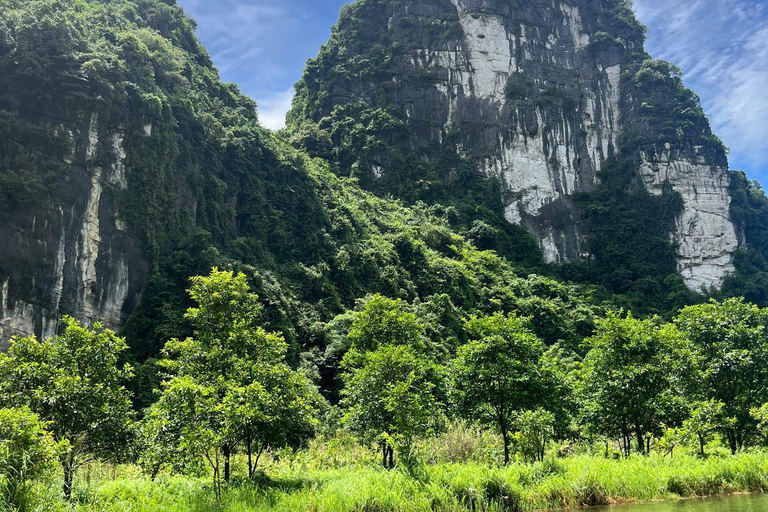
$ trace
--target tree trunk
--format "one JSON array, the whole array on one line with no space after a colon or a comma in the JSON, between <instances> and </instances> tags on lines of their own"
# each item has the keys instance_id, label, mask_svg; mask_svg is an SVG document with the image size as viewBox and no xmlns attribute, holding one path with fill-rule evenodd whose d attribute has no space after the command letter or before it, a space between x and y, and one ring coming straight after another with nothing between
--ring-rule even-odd
<instances>
[{"instance_id":1,"label":"tree trunk","mask_svg":"<svg viewBox=\"0 0 768 512\"><path fill-rule=\"evenodd\" d=\"M509 446L510 442L508 432L503 428L502 433L504 448L504 464L505 466L509 464L510 456L509 450Z\"/></svg>"},{"instance_id":2,"label":"tree trunk","mask_svg":"<svg viewBox=\"0 0 768 512\"><path fill-rule=\"evenodd\" d=\"M388 448L389 463L389 467L390 469L394 468L394 451L393 449L390 445Z\"/></svg>"},{"instance_id":3,"label":"tree trunk","mask_svg":"<svg viewBox=\"0 0 768 512\"><path fill-rule=\"evenodd\" d=\"M733 429L728 429L727 435L729 443L729 445L733 455L737 454L738 447L736 442L736 438L735 433Z\"/></svg>"},{"instance_id":4,"label":"tree trunk","mask_svg":"<svg viewBox=\"0 0 768 512\"><path fill-rule=\"evenodd\" d=\"M382 464L383 468L387 469L387 446L386 442L382 442Z\"/></svg>"},{"instance_id":5,"label":"tree trunk","mask_svg":"<svg viewBox=\"0 0 768 512\"><path fill-rule=\"evenodd\" d=\"M222 451L224 458L224 482L229 483L230 481L230 469L231 449L228 443L222 446Z\"/></svg>"},{"instance_id":6,"label":"tree trunk","mask_svg":"<svg viewBox=\"0 0 768 512\"><path fill-rule=\"evenodd\" d=\"M72 493L74 470L72 461L68 459L62 463L63 469L63 484L62 491L63 489L64 498L69 501L72 497Z\"/></svg>"},{"instance_id":7,"label":"tree trunk","mask_svg":"<svg viewBox=\"0 0 768 512\"><path fill-rule=\"evenodd\" d=\"M645 453L645 439L641 429L638 427L636 427L636 431L637 447L639 452L644 455Z\"/></svg>"},{"instance_id":8,"label":"tree trunk","mask_svg":"<svg viewBox=\"0 0 768 512\"><path fill-rule=\"evenodd\" d=\"M702 434L698 434L700 449L700 454L701 456L705 456L705 440L703 435Z\"/></svg>"},{"instance_id":9,"label":"tree trunk","mask_svg":"<svg viewBox=\"0 0 768 512\"><path fill-rule=\"evenodd\" d=\"M249 480L253 478L252 452L252 446L250 437L248 437L246 442L246 446L248 465L248 476Z\"/></svg>"}]
</instances>

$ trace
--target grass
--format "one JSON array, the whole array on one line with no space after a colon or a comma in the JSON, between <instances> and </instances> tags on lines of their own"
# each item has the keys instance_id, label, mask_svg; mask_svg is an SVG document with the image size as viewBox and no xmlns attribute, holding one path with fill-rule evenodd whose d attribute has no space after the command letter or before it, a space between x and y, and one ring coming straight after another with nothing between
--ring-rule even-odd
<instances>
[{"instance_id":1,"label":"grass","mask_svg":"<svg viewBox=\"0 0 768 512\"><path fill-rule=\"evenodd\" d=\"M579 455L530 465L519 463L504 467L475 462L453 463L440 462L423 467L417 480L398 470L386 471L376 466L372 459L345 462L336 466L304 454L270 461L268 468L269 478L263 477L259 483L236 483L226 490L220 503L215 502L208 479L165 475L152 482L131 466L93 466L89 486L85 470L79 476L73 505L68 505L59 498L59 480L53 477L35 484L31 510L60 511L138 511L315 512L402 512L463 511L510 512L572 507L684 497L768 490L768 452L750 452L734 456L719 455L702 458L690 455L634 457L624 460L607 459L596 455Z\"/></svg>"}]
</instances>

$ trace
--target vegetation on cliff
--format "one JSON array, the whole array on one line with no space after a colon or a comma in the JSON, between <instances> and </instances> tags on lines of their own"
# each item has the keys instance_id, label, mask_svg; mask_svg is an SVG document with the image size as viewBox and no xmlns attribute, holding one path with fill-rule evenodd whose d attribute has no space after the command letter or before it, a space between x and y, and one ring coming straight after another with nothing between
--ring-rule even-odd
<instances>
[{"instance_id":1,"label":"vegetation on cliff","mask_svg":"<svg viewBox=\"0 0 768 512\"><path fill-rule=\"evenodd\" d=\"M139 238L152 270L140 304L120 334L68 320L64 332L50 340L16 336L8 354L0 354L0 497L11 507L46 505L90 509L172 509L475 510L522 510L737 491L765 490L766 405L768 401L768 311L739 298L703 303L705 298L687 292L675 270L674 250L666 235L681 206L678 195L638 193L631 159L609 160L597 189L578 198L592 228L594 261L557 270L545 267L532 239L503 219L499 185L485 179L449 145L423 149L433 158L417 159L401 145L410 129L388 109L353 103L322 112L330 90L324 80L335 73L374 74L397 48L373 45L373 54L350 55L370 32L364 19L387 2L359 1L345 11L331 41L300 84L289 132L273 134L259 126L256 105L220 79L194 33L194 23L170 0L0 0L0 210L57 201L57 187L68 180L82 141L61 126L87 123L93 114L125 134L127 188L111 187L119 217ZM734 173L733 214L747 240L739 269L722 292L764 304L766 200L760 188ZM698 101L665 64L642 61L631 87L655 87L680 102L653 142L693 139L724 155L703 121ZM374 183L357 171L385 152L395 178ZM90 485L90 469L108 461L122 475ZM439 17L424 30L454 34L457 28ZM643 30L627 18L625 51ZM51 484L61 485L69 504L52 496ZM622 1L608 16L627 17ZM642 110L651 117L660 105L647 104ZM556 274L584 284L558 282Z\"/></svg>"}]
</instances>

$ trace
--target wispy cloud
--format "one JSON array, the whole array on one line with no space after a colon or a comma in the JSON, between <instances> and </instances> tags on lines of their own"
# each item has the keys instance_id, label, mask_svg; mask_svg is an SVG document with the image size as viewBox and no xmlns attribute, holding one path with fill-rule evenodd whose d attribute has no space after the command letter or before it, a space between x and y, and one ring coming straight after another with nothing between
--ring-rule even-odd
<instances>
[{"instance_id":1,"label":"wispy cloud","mask_svg":"<svg viewBox=\"0 0 768 512\"><path fill-rule=\"evenodd\" d=\"M286 91L272 94L265 94L259 102L259 119L262 125L273 130L278 130L285 127L285 116L291 106L291 102L294 95L294 90L292 88Z\"/></svg>"},{"instance_id":2,"label":"wispy cloud","mask_svg":"<svg viewBox=\"0 0 768 512\"><path fill-rule=\"evenodd\" d=\"M267 127L275 129L283 128L285 114L289 108L293 92L292 86L301 76L306 60L316 55L320 45L328 39L331 27L336 21L339 9L346 0L197 0L178 0L179 4L198 21L198 34L210 53L224 80L237 83L242 91L255 99L259 106L260 120Z\"/></svg>"},{"instance_id":3,"label":"wispy cloud","mask_svg":"<svg viewBox=\"0 0 768 512\"><path fill-rule=\"evenodd\" d=\"M671 61L684 69L686 84L700 94L704 106L711 119L714 130L732 150L731 163L733 168L745 168L754 176L768 182L768 6L763 0L666 0L635 0L635 8L639 18L649 27L648 51L655 57Z\"/></svg>"}]
</instances>

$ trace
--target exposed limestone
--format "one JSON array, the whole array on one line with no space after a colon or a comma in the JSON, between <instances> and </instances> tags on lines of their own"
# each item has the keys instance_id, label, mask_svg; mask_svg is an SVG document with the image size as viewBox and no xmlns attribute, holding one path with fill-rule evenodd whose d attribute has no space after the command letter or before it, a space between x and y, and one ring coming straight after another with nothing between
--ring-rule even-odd
<instances>
[{"instance_id":1,"label":"exposed limestone","mask_svg":"<svg viewBox=\"0 0 768 512\"><path fill-rule=\"evenodd\" d=\"M137 238L118 216L113 192L128 187L127 154L124 131L118 127L111 127L98 113L91 113L85 119L75 114L66 123L56 120L58 131L65 134L72 147L66 151L66 163L70 165L68 175L52 192L50 201L45 206L16 211L0 224L0 266L4 271L0 278L0 350L6 349L9 338L15 335L33 335L46 339L56 334L63 316L70 315L89 324L99 321L112 328L119 328L133 308L146 279L147 263L137 245ZM24 148L32 154L44 155L47 148Z\"/></svg>"},{"instance_id":2,"label":"exposed limestone","mask_svg":"<svg viewBox=\"0 0 768 512\"><path fill-rule=\"evenodd\" d=\"M414 128L410 147L428 147L425 141L442 143L450 133L459 154L474 159L483 174L497 178L501 185L506 219L527 229L538 242L546 262L565 263L587 258L588 230L572 195L593 190L607 159L618 153L622 134L637 132L638 119L625 114L626 95L622 88L622 73L642 44L642 33L625 27L603 14L610 2L578 0L420 0L386 5L387 30L401 52L394 54L383 89L379 74L376 83L355 75L334 80L333 101L338 104L362 100L374 105L403 108L403 119ZM652 193L660 193L648 168L660 164L670 169L664 178L683 198L686 208L671 239L677 244L679 269L690 289L719 287L727 274L733 271L733 255L738 247L729 213L727 168L718 159L691 153L690 144L681 142L681 148L654 162L647 154L621 154L644 164L640 172ZM447 30L444 35L397 29L399 21L405 19L410 27L433 26L437 22L462 30ZM647 126L638 131L644 136L643 147L657 143L656 127ZM371 171L377 178L387 173L386 165L375 165Z\"/></svg>"},{"instance_id":3,"label":"exposed limestone","mask_svg":"<svg viewBox=\"0 0 768 512\"><path fill-rule=\"evenodd\" d=\"M729 174L727 169L706 164L703 157L692 160L676 152L667 144L659 154L642 153L641 173L647 189L653 194L660 195L664 186L668 185L682 196L685 206L684 210L677 220L675 232L671 236L677 246L679 271L689 288L699 291L720 287L727 275L734 272L733 255L739 245L735 228L730 218Z\"/></svg>"}]
</instances>

